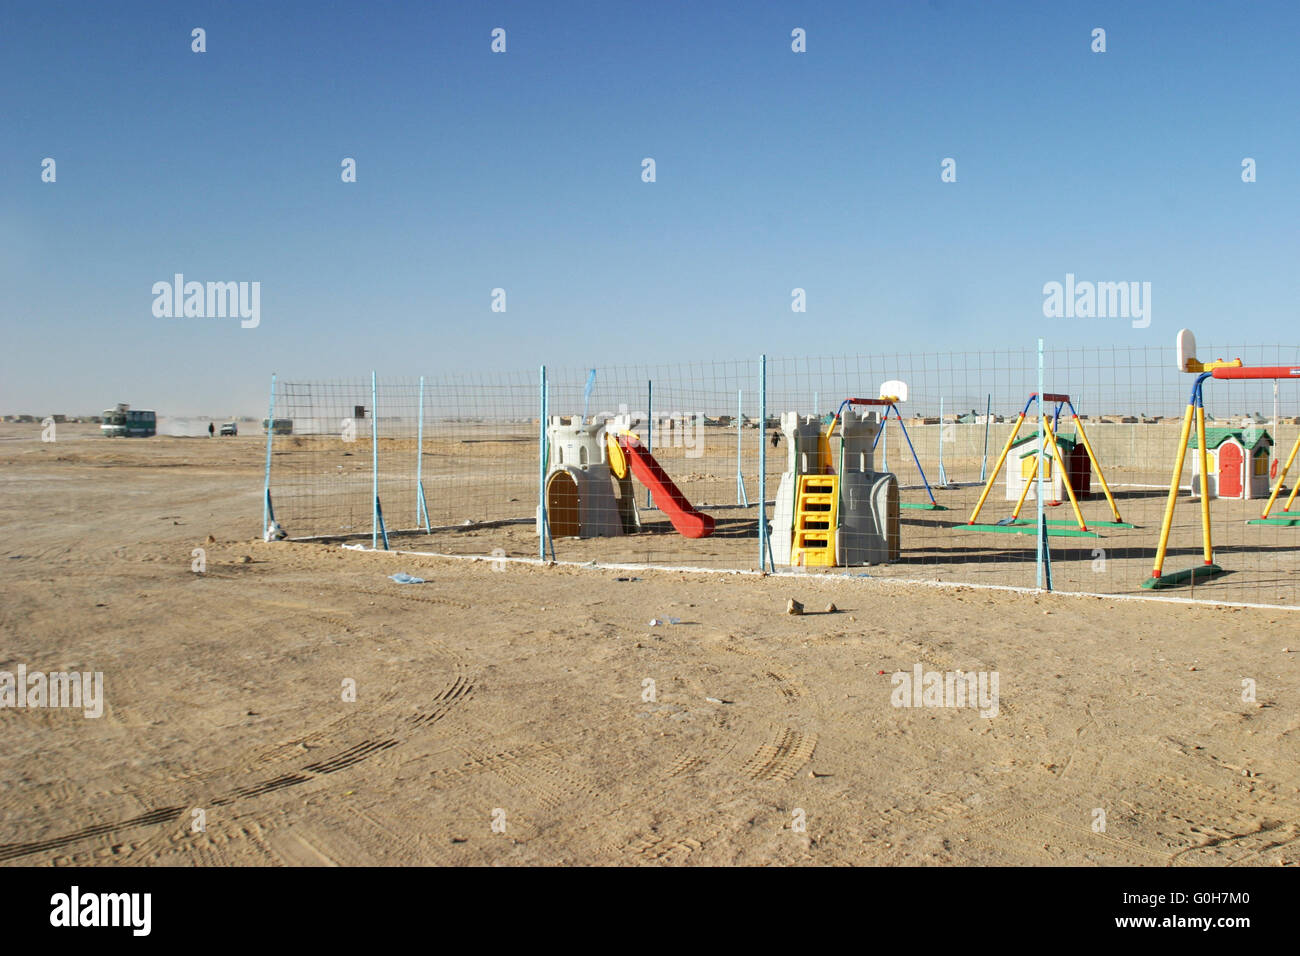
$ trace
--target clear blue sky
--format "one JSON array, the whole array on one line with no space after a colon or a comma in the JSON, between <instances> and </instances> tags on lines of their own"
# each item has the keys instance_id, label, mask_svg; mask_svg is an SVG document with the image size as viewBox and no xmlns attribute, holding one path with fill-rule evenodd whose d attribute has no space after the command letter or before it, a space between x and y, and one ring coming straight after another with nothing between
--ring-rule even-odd
<instances>
[{"instance_id":1,"label":"clear blue sky","mask_svg":"<svg viewBox=\"0 0 1300 956\"><path fill-rule=\"evenodd\" d=\"M976 350L1002 345L1167 344L1182 325L1208 340L1281 343L1296 339L1300 152L1296 3L984 3L935 1L878 3L8 3L0 17L0 377L0 411L89 413L120 400L174 414L260 413L271 371L302 379L534 368L540 361L575 366L837 352ZM262 282L261 327L243 330L236 319L155 319L151 286L178 271L195 280ZM1152 321L1044 319L1042 285L1070 272L1088 280L1152 282ZM790 313L790 289L807 289L808 315ZM340 182L342 157L357 159L358 183ZM490 52L492 28L507 29L507 54ZM807 54L790 52L792 28L807 29ZM191 28L207 29L207 53L191 53ZM490 312L492 288L506 288L508 313ZM1092 28L1107 29L1107 53L1090 52ZM940 182L942 158L956 158L958 182ZM42 158L57 160L57 183L41 183ZM641 182L641 159L657 160L657 183ZM1258 182L1242 183L1240 162L1257 160Z\"/></svg>"}]
</instances>

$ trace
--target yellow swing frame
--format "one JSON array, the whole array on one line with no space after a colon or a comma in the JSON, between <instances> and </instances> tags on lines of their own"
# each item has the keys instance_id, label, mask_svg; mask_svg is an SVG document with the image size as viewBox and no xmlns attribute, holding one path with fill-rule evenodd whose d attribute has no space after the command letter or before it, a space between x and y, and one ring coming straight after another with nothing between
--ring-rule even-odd
<instances>
[{"instance_id":1,"label":"yellow swing frame","mask_svg":"<svg viewBox=\"0 0 1300 956\"><path fill-rule=\"evenodd\" d=\"M1026 480L1011 517L996 525L976 525L977 519L1003 467L1031 406L1037 401L1042 432L1047 441L1077 522L1077 529L1049 529L1047 534L1078 536L1095 536L1083 517L1075 491L1070 481L1068 467L1060 451L1055 432L1043 402L1056 403L1056 414L1050 417L1058 419L1062 407L1068 406L1075 426L1110 507L1114 521L1094 523L1111 527L1133 527L1124 523L1112 493L1082 422L1067 394L1049 393L1033 393L1020 413L966 525L957 527L976 528L982 530L1001 530L1006 527L1016 526L1032 481Z\"/></svg>"}]
</instances>

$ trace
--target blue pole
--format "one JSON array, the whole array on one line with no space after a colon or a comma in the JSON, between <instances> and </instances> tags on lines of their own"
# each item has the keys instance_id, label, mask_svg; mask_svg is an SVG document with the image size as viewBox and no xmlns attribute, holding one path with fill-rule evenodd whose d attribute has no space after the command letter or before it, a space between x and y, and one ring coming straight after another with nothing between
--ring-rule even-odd
<instances>
[{"instance_id":1,"label":"blue pole","mask_svg":"<svg viewBox=\"0 0 1300 956\"><path fill-rule=\"evenodd\" d=\"M944 401L942 397L940 398L939 433L939 440L938 483L941 488L945 488L949 485L949 481L947 477L943 459L944 437L944 430L945 426L944 417ZM902 423L901 414L900 416L900 426ZM910 437L909 440L909 447L911 447ZM913 449L914 458L916 457Z\"/></svg>"},{"instance_id":2,"label":"blue pole","mask_svg":"<svg viewBox=\"0 0 1300 956\"><path fill-rule=\"evenodd\" d=\"M646 440L646 451L652 454L653 448L654 419L653 414L653 385L652 380L647 380L647 417ZM645 508L649 509L653 507L652 492L647 487Z\"/></svg>"},{"instance_id":3,"label":"blue pole","mask_svg":"<svg viewBox=\"0 0 1300 956\"><path fill-rule=\"evenodd\" d=\"M888 414L886 413L882 418L881 427L876 440L882 440L882 470L887 473L889 471L887 458L888 448L887 430Z\"/></svg>"},{"instance_id":4,"label":"blue pole","mask_svg":"<svg viewBox=\"0 0 1300 956\"><path fill-rule=\"evenodd\" d=\"M377 438L377 381L375 372L372 368L372 399L370 412L372 425L372 486L373 496L372 519L372 548L377 549L380 519L379 514Z\"/></svg>"},{"instance_id":5,"label":"blue pole","mask_svg":"<svg viewBox=\"0 0 1300 956\"><path fill-rule=\"evenodd\" d=\"M903 435L913 456L914 460L928 496L933 506L937 505L931 489L912 442L906 428L900 413L896 407L891 405L886 408L893 408Z\"/></svg>"},{"instance_id":6,"label":"blue pole","mask_svg":"<svg viewBox=\"0 0 1300 956\"><path fill-rule=\"evenodd\" d=\"M743 410L743 389L738 389L738 412L736 420L737 438L736 450L737 486L737 503L748 507L747 495L743 480L742 460Z\"/></svg>"},{"instance_id":7,"label":"blue pole","mask_svg":"<svg viewBox=\"0 0 1300 956\"><path fill-rule=\"evenodd\" d=\"M766 356L761 354L759 365L759 498L758 527L760 551L760 571L766 570L766 532L766 444L765 427L766 415L765 372Z\"/></svg>"},{"instance_id":8,"label":"blue pole","mask_svg":"<svg viewBox=\"0 0 1300 956\"><path fill-rule=\"evenodd\" d=\"M991 393L988 393L986 401L986 424L984 436L984 446L980 477L981 484L985 483L988 452L988 444L989 430L991 418Z\"/></svg>"},{"instance_id":9,"label":"blue pole","mask_svg":"<svg viewBox=\"0 0 1300 956\"><path fill-rule=\"evenodd\" d=\"M1046 533L1044 510L1044 487L1043 482L1045 465L1044 454L1044 435L1046 423L1046 416L1041 397L1044 391L1044 340L1039 337L1037 345L1038 369L1038 390L1035 398L1038 403L1038 416L1037 457L1038 467L1036 476L1037 518L1037 526L1036 587L1041 589L1044 584L1044 560Z\"/></svg>"},{"instance_id":10,"label":"blue pole","mask_svg":"<svg viewBox=\"0 0 1300 956\"><path fill-rule=\"evenodd\" d=\"M426 531L430 531L430 524L422 484L422 465L424 394L424 379L422 375L419 379L419 400L417 439L417 477L416 500L416 524L420 523L422 509Z\"/></svg>"},{"instance_id":11,"label":"blue pole","mask_svg":"<svg viewBox=\"0 0 1300 956\"><path fill-rule=\"evenodd\" d=\"M540 519L539 528L539 560L546 561L546 540L549 530L545 496L545 483L547 467L547 377L546 368L543 364L540 368L539 393L539 464L538 505Z\"/></svg>"},{"instance_id":12,"label":"blue pole","mask_svg":"<svg viewBox=\"0 0 1300 956\"><path fill-rule=\"evenodd\" d=\"M274 372L271 377L270 395L267 424L267 439L263 507L263 537L265 537L271 521L270 506L270 483L272 456L272 442L274 430L275 391L276 376Z\"/></svg>"}]
</instances>

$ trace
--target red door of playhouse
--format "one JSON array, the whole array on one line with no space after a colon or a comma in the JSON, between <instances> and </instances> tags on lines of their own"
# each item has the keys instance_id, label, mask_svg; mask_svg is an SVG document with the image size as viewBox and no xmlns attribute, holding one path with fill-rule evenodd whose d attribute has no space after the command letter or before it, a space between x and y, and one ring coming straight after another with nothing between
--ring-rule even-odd
<instances>
[{"instance_id":1,"label":"red door of playhouse","mask_svg":"<svg viewBox=\"0 0 1300 956\"><path fill-rule=\"evenodd\" d=\"M1220 446L1219 453L1219 477L1218 496L1224 498L1240 498L1242 493L1243 456L1238 446L1229 442Z\"/></svg>"}]
</instances>

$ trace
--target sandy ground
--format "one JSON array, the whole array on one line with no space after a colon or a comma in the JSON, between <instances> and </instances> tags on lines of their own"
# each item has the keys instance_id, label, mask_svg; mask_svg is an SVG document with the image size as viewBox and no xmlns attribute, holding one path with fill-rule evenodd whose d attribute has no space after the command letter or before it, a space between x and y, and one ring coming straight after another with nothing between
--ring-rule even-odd
<instances>
[{"instance_id":1,"label":"sandy ground","mask_svg":"<svg viewBox=\"0 0 1300 956\"><path fill-rule=\"evenodd\" d=\"M103 672L106 706L99 720L68 710L0 709L0 860L13 864L964 864L1277 865L1300 862L1300 628L1297 613L897 584L876 578L786 577L531 566L350 552L333 545L259 542L262 454L259 438L103 440L91 428L61 427L57 443L37 441L38 426L1 426L0 671L72 669ZM972 707L892 707L891 673L925 671L998 672L998 715L984 718ZM791 596L817 612L833 601L839 612L786 616ZM428 579L414 586L388 580L398 570ZM205 549L206 571L195 574L193 549ZM1254 681L1256 700L1243 701L1243 680ZM356 684L356 702L342 700L347 680Z\"/></svg>"}]
</instances>

